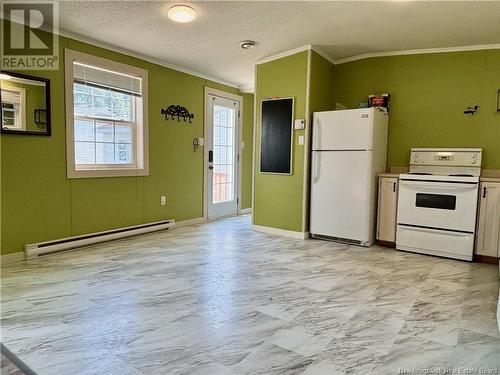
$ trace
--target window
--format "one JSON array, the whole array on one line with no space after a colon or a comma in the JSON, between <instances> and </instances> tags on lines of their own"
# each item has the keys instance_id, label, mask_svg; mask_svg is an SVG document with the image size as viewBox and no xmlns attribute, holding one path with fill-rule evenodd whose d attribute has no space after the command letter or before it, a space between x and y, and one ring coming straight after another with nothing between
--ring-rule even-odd
<instances>
[{"instance_id":1,"label":"window","mask_svg":"<svg viewBox=\"0 0 500 375\"><path fill-rule=\"evenodd\" d=\"M234 146L236 142L235 136L236 116L236 109L218 105L213 105L213 145L214 159L213 164L214 168L213 175L213 193L212 202L215 204L234 200L234 183L233 176L235 168L235 157Z\"/></svg>"},{"instance_id":2,"label":"window","mask_svg":"<svg viewBox=\"0 0 500 375\"><path fill-rule=\"evenodd\" d=\"M66 50L66 81L68 178L144 175L148 175L147 134L147 96L147 71L134 67L70 50Z\"/></svg>"},{"instance_id":3,"label":"window","mask_svg":"<svg viewBox=\"0 0 500 375\"><path fill-rule=\"evenodd\" d=\"M24 88L10 87L1 87L2 123L2 128L12 130L26 130L25 113L26 115L25 106L25 100L26 92Z\"/></svg>"}]
</instances>

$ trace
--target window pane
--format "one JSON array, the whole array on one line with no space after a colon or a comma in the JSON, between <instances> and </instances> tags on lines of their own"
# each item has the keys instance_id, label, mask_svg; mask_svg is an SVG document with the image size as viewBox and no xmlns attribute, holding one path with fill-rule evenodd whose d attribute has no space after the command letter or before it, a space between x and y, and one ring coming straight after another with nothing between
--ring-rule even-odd
<instances>
[{"instance_id":1,"label":"window pane","mask_svg":"<svg viewBox=\"0 0 500 375\"><path fill-rule=\"evenodd\" d=\"M113 94L113 98L119 99L130 100L132 96L128 94L122 93L121 93L114 91Z\"/></svg>"},{"instance_id":2,"label":"window pane","mask_svg":"<svg viewBox=\"0 0 500 375\"><path fill-rule=\"evenodd\" d=\"M114 142L114 136L113 123L103 122L96 122L96 141L101 142Z\"/></svg>"},{"instance_id":3,"label":"window pane","mask_svg":"<svg viewBox=\"0 0 500 375\"><path fill-rule=\"evenodd\" d=\"M93 96L93 115L97 117L112 118L112 100L110 96Z\"/></svg>"},{"instance_id":4,"label":"window pane","mask_svg":"<svg viewBox=\"0 0 500 375\"><path fill-rule=\"evenodd\" d=\"M131 110L131 98L129 97L126 99L116 99L116 98L112 100L113 110L113 119L128 121L132 121L131 115L132 111Z\"/></svg>"},{"instance_id":5,"label":"window pane","mask_svg":"<svg viewBox=\"0 0 500 375\"><path fill-rule=\"evenodd\" d=\"M233 147L226 147L226 156L227 164L234 164L234 160Z\"/></svg>"},{"instance_id":6,"label":"window pane","mask_svg":"<svg viewBox=\"0 0 500 375\"><path fill-rule=\"evenodd\" d=\"M131 164L132 162L131 145L129 144L116 144L115 147L115 163L118 164Z\"/></svg>"},{"instance_id":7,"label":"window pane","mask_svg":"<svg viewBox=\"0 0 500 375\"><path fill-rule=\"evenodd\" d=\"M107 90L95 87L92 87L92 89L93 95L104 96L107 94L109 95L107 96L111 96L111 94L109 90Z\"/></svg>"},{"instance_id":8,"label":"window pane","mask_svg":"<svg viewBox=\"0 0 500 375\"><path fill-rule=\"evenodd\" d=\"M74 114L77 115L84 116L88 116L92 115L92 96L89 94L79 93L81 92L75 92L74 95Z\"/></svg>"},{"instance_id":9,"label":"window pane","mask_svg":"<svg viewBox=\"0 0 500 375\"><path fill-rule=\"evenodd\" d=\"M114 164L114 144L110 143L96 143L96 164Z\"/></svg>"},{"instance_id":10,"label":"window pane","mask_svg":"<svg viewBox=\"0 0 500 375\"><path fill-rule=\"evenodd\" d=\"M132 130L130 125L117 125L119 124L115 125L115 142L118 143L132 143Z\"/></svg>"},{"instance_id":11,"label":"window pane","mask_svg":"<svg viewBox=\"0 0 500 375\"><path fill-rule=\"evenodd\" d=\"M94 141L94 125L93 121L80 120L76 119L75 122L75 140L78 141Z\"/></svg>"},{"instance_id":12,"label":"window pane","mask_svg":"<svg viewBox=\"0 0 500 375\"><path fill-rule=\"evenodd\" d=\"M74 90L83 93L89 93L89 95L92 91L92 88L89 86L80 84L75 82L74 85Z\"/></svg>"},{"instance_id":13,"label":"window pane","mask_svg":"<svg viewBox=\"0 0 500 375\"><path fill-rule=\"evenodd\" d=\"M75 164L95 164L95 144L90 142L75 142Z\"/></svg>"},{"instance_id":14,"label":"window pane","mask_svg":"<svg viewBox=\"0 0 500 375\"><path fill-rule=\"evenodd\" d=\"M233 166L231 165L227 165L226 168L226 176L227 182L233 182Z\"/></svg>"}]
</instances>

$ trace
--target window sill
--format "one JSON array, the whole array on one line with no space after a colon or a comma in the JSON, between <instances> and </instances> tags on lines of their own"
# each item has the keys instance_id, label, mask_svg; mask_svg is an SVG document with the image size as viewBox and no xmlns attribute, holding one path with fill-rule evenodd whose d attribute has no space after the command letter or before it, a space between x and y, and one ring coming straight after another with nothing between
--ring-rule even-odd
<instances>
[{"instance_id":1,"label":"window sill","mask_svg":"<svg viewBox=\"0 0 500 375\"><path fill-rule=\"evenodd\" d=\"M127 169L124 168L120 169L89 169L67 170L67 179L92 178L120 177L149 176L149 169L146 168L140 169L135 168L131 169Z\"/></svg>"}]
</instances>

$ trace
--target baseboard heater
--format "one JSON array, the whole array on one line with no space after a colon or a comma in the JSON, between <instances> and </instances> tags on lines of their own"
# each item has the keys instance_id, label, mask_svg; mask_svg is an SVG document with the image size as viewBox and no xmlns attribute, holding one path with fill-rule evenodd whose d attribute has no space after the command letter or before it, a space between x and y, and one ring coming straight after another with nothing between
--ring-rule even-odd
<instances>
[{"instance_id":1,"label":"baseboard heater","mask_svg":"<svg viewBox=\"0 0 500 375\"><path fill-rule=\"evenodd\" d=\"M156 222L127 227L84 235L77 236L56 240L25 245L25 256L27 260L35 258L39 256L95 244L109 241L138 235L167 229L174 228L175 226L175 220L165 220Z\"/></svg>"}]
</instances>

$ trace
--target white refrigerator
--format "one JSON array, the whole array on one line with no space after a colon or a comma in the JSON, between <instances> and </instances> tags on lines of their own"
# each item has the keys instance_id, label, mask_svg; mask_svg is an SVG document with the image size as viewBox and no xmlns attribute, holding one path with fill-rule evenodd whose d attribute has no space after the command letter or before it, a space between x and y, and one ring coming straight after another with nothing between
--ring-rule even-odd
<instances>
[{"instance_id":1,"label":"white refrigerator","mask_svg":"<svg viewBox=\"0 0 500 375\"><path fill-rule=\"evenodd\" d=\"M319 112L314 112L313 121L311 177L310 229L311 237L340 241L365 246L369 246L374 243L377 194L377 175L385 172L386 164L388 125L388 115L379 108L365 108L360 109Z\"/></svg>"}]
</instances>

